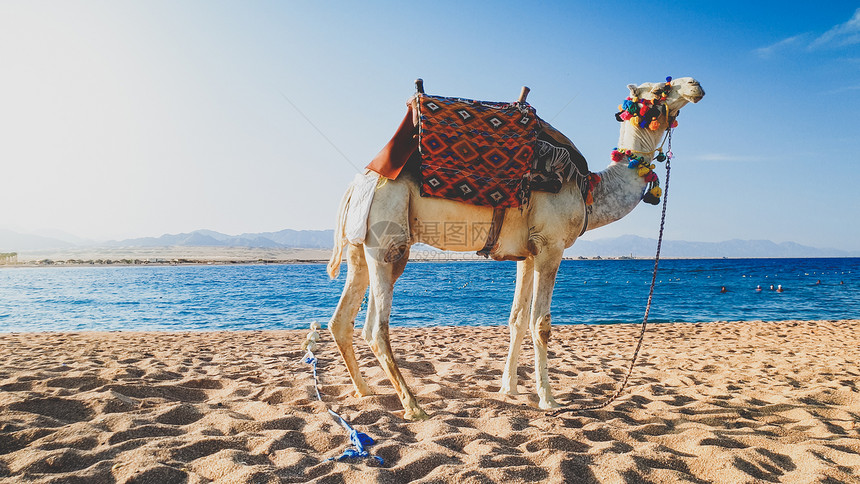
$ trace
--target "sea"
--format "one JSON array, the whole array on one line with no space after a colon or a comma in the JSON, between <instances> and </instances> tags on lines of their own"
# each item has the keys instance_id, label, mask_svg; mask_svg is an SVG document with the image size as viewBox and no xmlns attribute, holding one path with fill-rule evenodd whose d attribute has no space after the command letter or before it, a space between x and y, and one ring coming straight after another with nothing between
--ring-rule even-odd
<instances>
[{"instance_id":1,"label":"sea","mask_svg":"<svg viewBox=\"0 0 860 484\"><path fill-rule=\"evenodd\" d=\"M0 269L0 332L93 331L191 331L305 329L315 320L326 326L342 291L346 268L337 280L330 280L321 264L298 264L128 266L7 267ZM809 319L860 319L860 258L813 258L809 259L726 259L660 260L649 321L655 323ZM412 261L396 284L390 325L406 327L449 326L490 326L507 324L515 281L516 265L512 262L470 261ZM641 323L645 309L655 261L641 260L564 260L559 270L552 303L552 324L598 324ZM355 323L359 327L364 324L366 301Z\"/></svg>"}]
</instances>

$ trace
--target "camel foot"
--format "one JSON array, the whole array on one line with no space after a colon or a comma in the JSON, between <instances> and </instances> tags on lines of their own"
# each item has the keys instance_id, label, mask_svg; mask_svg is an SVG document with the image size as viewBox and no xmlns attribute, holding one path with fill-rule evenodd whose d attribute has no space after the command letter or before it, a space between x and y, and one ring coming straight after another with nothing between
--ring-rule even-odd
<instances>
[{"instance_id":1,"label":"camel foot","mask_svg":"<svg viewBox=\"0 0 860 484\"><path fill-rule=\"evenodd\" d=\"M563 406L555 401L553 398L550 398L546 400L539 400L539 408L543 410L547 410L559 408Z\"/></svg>"},{"instance_id":2,"label":"camel foot","mask_svg":"<svg viewBox=\"0 0 860 484\"><path fill-rule=\"evenodd\" d=\"M354 396L358 398L369 396L375 393L365 384L362 385L353 387L355 388Z\"/></svg>"},{"instance_id":3,"label":"camel foot","mask_svg":"<svg viewBox=\"0 0 860 484\"><path fill-rule=\"evenodd\" d=\"M519 393L516 387L517 386L512 387L504 385L502 385L502 386L498 392L500 394L508 396L515 396L519 395Z\"/></svg>"},{"instance_id":4,"label":"camel foot","mask_svg":"<svg viewBox=\"0 0 860 484\"><path fill-rule=\"evenodd\" d=\"M404 419L410 421L421 421L428 420L430 417L419 407L405 409Z\"/></svg>"}]
</instances>

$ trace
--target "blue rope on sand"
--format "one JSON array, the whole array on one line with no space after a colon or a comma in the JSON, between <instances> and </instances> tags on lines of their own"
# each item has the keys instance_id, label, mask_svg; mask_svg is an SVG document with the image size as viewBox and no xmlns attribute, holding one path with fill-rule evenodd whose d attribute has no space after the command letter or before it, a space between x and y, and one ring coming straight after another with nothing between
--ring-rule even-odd
<instances>
[{"instance_id":1,"label":"blue rope on sand","mask_svg":"<svg viewBox=\"0 0 860 484\"><path fill-rule=\"evenodd\" d=\"M332 457L326 460L329 461L334 460L341 461L349 459L368 458L372 458L376 460L379 465L384 465L384 461L381 457L372 455L364 448L375 444L375 441L368 435L364 433L356 431L345 419L326 406L328 413L347 431L350 441L355 448L347 448L341 456L337 457ZM319 383L317 373L317 359L309 347L305 356L302 361L311 365L314 378L314 387L318 400L324 403L319 392Z\"/></svg>"}]
</instances>

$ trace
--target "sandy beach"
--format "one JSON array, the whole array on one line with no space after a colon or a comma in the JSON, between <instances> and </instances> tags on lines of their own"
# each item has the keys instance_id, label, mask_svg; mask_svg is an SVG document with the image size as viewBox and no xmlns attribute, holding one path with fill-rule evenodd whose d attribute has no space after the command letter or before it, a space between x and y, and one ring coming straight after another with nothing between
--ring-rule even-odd
<instances>
[{"instance_id":1,"label":"sandy beach","mask_svg":"<svg viewBox=\"0 0 860 484\"><path fill-rule=\"evenodd\" d=\"M317 352L323 404L316 400L310 366L301 361L305 331L178 333L28 333L0 334L0 482L87 483L452 482L698 482L860 482L860 320L837 321L733 322L651 325L628 391L606 410L549 417L535 407L531 345L524 347L520 368L520 396L506 397L497 393L508 340L506 327L392 328L392 344L401 367L431 420L407 422L393 390L365 342L358 337L358 354L365 376L378 395L356 398L333 341L326 331ZM550 349L550 378L560 401L587 405L611 393L622 376L639 330L636 325L554 327ZM381 467L373 460L329 461L349 447L348 436L326 411L326 404L378 442L368 450L385 460Z\"/></svg>"}]
</instances>

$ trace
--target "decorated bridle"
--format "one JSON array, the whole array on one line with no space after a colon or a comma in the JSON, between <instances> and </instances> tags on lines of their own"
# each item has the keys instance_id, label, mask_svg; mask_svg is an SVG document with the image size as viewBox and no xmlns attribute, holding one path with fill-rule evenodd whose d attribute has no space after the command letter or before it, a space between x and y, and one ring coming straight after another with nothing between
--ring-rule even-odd
<instances>
[{"instance_id":1,"label":"decorated bridle","mask_svg":"<svg viewBox=\"0 0 860 484\"><path fill-rule=\"evenodd\" d=\"M676 120L678 113L671 114L668 107L665 103L668 97L667 92L671 86L672 77L666 77L666 83L661 86L653 88L651 92L655 95L654 99L643 99L633 95L626 98L618 107L618 111L615 115L616 120L620 122L629 122L636 127L653 131L666 130L663 140L658 148L650 152L642 152L634 150L620 150L616 147L611 154L612 162L622 162L626 157L629 169L635 169L640 177L644 178L648 185L643 197L644 202L654 205L659 203L662 192L657 175L654 171L655 165L650 162L655 160L661 163L672 156L671 147L671 132L678 124ZM664 154L663 147L668 140L668 151Z\"/></svg>"}]
</instances>

